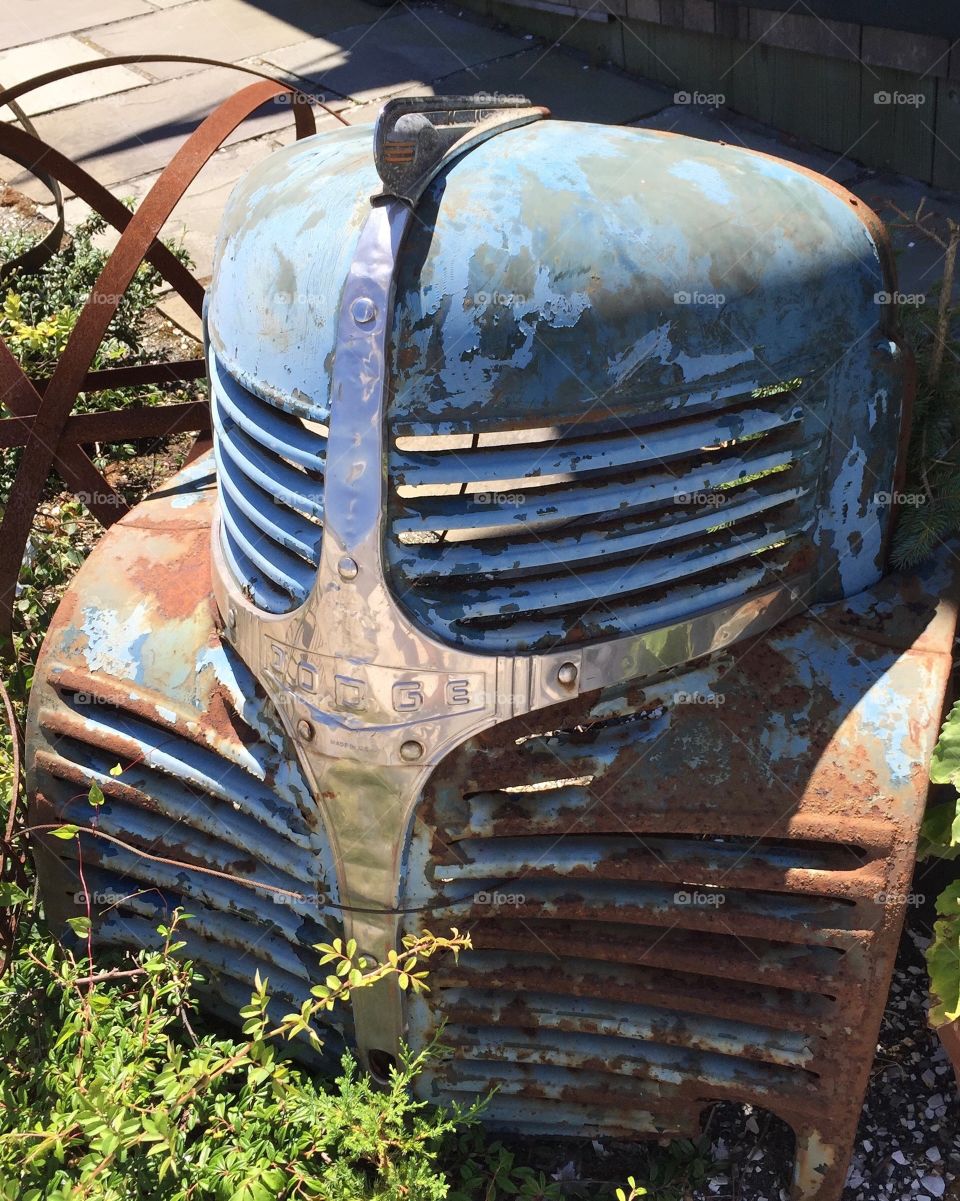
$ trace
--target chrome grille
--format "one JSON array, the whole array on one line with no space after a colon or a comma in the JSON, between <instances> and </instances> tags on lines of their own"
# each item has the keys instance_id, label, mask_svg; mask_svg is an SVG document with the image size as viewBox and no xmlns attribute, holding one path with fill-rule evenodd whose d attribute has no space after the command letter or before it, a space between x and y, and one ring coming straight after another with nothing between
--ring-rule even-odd
<instances>
[{"instance_id":1,"label":"chrome grille","mask_svg":"<svg viewBox=\"0 0 960 1201\"><path fill-rule=\"evenodd\" d=\"M814 521L816 480L822 461L825 425L812 419L803 380L795 379L768 388L728 390L708 415L677 416L676 408L642 424L624 415L534 429L486 430L473 435L451 435L422 425L394 427L391 438L388 561L398 598L429 628L455 642L510 653L559 641L618 636L665 625L717 604L726 603L796 571Z\"/></svg>"},{"instance_id":2,"label":"chrome grille","mask_svg":"<svg viewBox=\"0 0 960 1201\"><path fill-rule=\"evenodd\" d=\"M221 549L237 582L258 607L274 613L290 611L306 599L318 567L322 533L324 477L329 411L301 396L257 393L239 384L212 352L209 356L214 443L219 483Z\"/></svg>"}]
</instances>

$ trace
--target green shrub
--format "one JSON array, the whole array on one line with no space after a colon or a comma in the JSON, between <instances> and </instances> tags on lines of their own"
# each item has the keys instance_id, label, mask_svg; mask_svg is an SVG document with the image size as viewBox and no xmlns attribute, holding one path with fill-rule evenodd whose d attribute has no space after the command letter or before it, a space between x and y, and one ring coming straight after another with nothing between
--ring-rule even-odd
<instances>
[{"instance_id":1,"label":"green shrub","mask_svg":"<svg viewBox=\"0 0 960 1201\"><path fill-rule=\"evenodd\" d=\"M930 776L933 783L952 786L952 799L939 801L927 811L922 830L920 854L952 859L960 856L960 759L960 701L946 718L931 763ZM933 940L925 953L934 1001L929 1016L932 1025L938 1026L960 1017L960 879L947 887L937 899L938 919L934 922Z\"/></svg>"},{"instance_id":2,"label":"green shrub","mask_svg":"<svg viewBox=\"0 0 960 1201\"><path fill-rule=\"evenodd\" d=\"M317 1040L316 1017L385 975L406 970L411 988L424 986L419 962L437 952L469 945L455 933L450 939L420 938L390 967L369 967L351 946L333 945L321 950L331 975L315 988L311 1005L274 1025L267 1019L268 986L258 978L250 1004L243 1010L245 1038L191 1037L196 972L192 964L177 957L179 914L161 931L162 947L140 952L132 966L95 972L87 958L77 958L35 932L0 987L0 1050L7 1068L0 1082L0 1196L5 1201L265 1201L289 1198L384 1199L443 1199L449 1186L438 1160L445 1137L475 1120L479 1106L445 1112L412 1097L409 1084L434 1051L405 1059L382 1092L360 1073L348 1055L332 1089L277 1053L286 1040L306 1035Z\"/></svg>"},{"instance_id":3,"label":"green shrub","mask_svg":"<svg viewBox=\"0 0 960 1201\"><path fill-rule=\"evenodd\" d=\"M61 249L36 272L15 271L6 281L6 298L0 310L0 333L30 375L51 374L82 308L108 258L108 252L95 246L95 240L108 229L106 221L95 213L78 225ZM159 272L148 264L141 264L121 299L94 364L104 368L120 361L136 363L151 361L153 357L144 346L146 317L163 282ZM0 263L11 258L22 249L20 236L9 234L0 238ZM180 246L172 250L182 262L189 263L189 257Z\"/></svg>"}]
</instances>

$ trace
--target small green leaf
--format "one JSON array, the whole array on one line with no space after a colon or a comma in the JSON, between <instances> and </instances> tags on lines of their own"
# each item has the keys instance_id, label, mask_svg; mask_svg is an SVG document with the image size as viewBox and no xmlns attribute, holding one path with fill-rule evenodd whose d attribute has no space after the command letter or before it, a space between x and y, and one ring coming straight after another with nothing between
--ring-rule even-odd
<instances>
[{"instance_id":1,"label":"small green leaf","mask_svg":"<svg viewBox=\"0 0 960 1201\"><path fill-rule=\"evenodd\" d=\"M114 766L109 769L109 774L114 777L120 776L122 773L122 767L120 763L116 763Z\"/></svg>"},{"instance_id":2,"label":"small green leaf","mask_svg":"<svg viewBox=\"0 0 960 1201\"><path fill-rule=\"evenodd\" d=\"M79 828L77 825L69 824L65 824L49 832L54 836L64 840L69 840L77 835Z\"/></svg>"},{"instance_id":3,"label":"small green leaf","mask_svg":"<svg viewBox=\"0 0 960 1201\"><path fill-rule=\"evenodd\" d=\"M88 800L90 804L96 807L102 806L105 802L104 794L100 785L95 780L91 785L88 794Z\"/></svg>"},{"instance_id":4,"label":"small green leaf","mask_svg":"<svg viewBox=\"0 0 960 1201\"><path fill-rule=\"evenodd\" d=\"M939 740L933 752L930 769L930 777L933 783L940 784L952 783L956 786L960 777L960 700L952 708L943 725Z\"/></svg>"},{"instance_id":5,"label":"small green leaf","mask_svg":"<svg viewBox=\"0 0 960 1201\"><path fill-rule=\"evenodd\" d=\"M78 937L85 938L89 935L91 928L91 923L89 918L85 916L78 916L66 919L66 922Z\"/></svg>"},{"instance_id":6,"label":"small green leaf","mask_svg":"<svg viewBox=\"0 0 960 1201\"><path fill-rule=\"evenodd\" d=\"M29 894L13 882L0 882L0 907L8 907L19 904L29 899Z\"/></svg>"}]
</instances>

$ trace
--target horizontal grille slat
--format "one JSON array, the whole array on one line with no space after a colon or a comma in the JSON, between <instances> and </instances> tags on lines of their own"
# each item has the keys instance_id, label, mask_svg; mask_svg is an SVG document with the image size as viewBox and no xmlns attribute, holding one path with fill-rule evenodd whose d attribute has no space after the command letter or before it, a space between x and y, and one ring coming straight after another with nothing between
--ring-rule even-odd
<instances>
[{"instance_id":1,"label":"horizontal grille slat","mask_svg":"<svg viewBox=\"0 0 960 1201\"><path fill-rule=\"evenodd\" d=\"M394 519L396 533L462 530L510 530L518 527L545 528L568 521L628 515L655 505L676 504L678 497L732 487L748 477L780 470L795 461L795 455L789 446L770 449L762 442L763 453L754 454L746 452L701 465L686 473L675 475L664 471L653 473L630 480L598 483L593 481L537 491L520 503L477 503L469 496L403 499L405 514Z\"/></svg>"},{"instance_id":2,"label":"horizontal grille slat","mask_svg":"<svg viewBox=\"0 0 960 1201\"><path fill-rule=\"evenodd\" d=\"M549 1069L567 1072L568 1087L576 1089L579 1071L596 1071L596 1064L604 1064L604 1074L609 1078L635 1078L670 1084L681 1075L698 1079L706 1090L722 1091L733 1086L792 1093L805 1092L815 1085L816 1075L803 1068L788 1069L747 1059L650 1043L631 1049L631 1041L550 1030ZM546 1059L543 1049L533 1047L522 1029L501 1028L489 1035L453 1024L444 1033L472 1063L510 1064L512 1070L527 1063L536 1066L538 1077ZM498 1078L499 1069L495 1067L488 1075L492 1083Z\"/></svg>"},{"instance_id":3,"label":"horizontal grille slat","mask_svg":"<svg viewBox=\"0 0 960 1201\"><path fill-rule=\"evenodd\" d=\"M277 588L248 557L241 548L226 522L220 521L220 544L229 569L237 583L258 607L270 612L286 612L296 604L295 598Z\"/></svg>"},{"instance_id":4,"label":"horizontal grille slat","mask_svg":"<svg viewBox=\"0 0 960 1201\"><path fill-rule=\"evenodd\" d=\"M667 556L651 555L624 566L620 563L594 570L579 563L561 564L562 574L558 577L530 578L511 584L493 585L484 589L461 587L456 594L463 611L458 621L466 623L489 618L499 618L507 611L512 622L522 614L530 612L548 613L571 606L589 605L607 598L662 589L692 576L732 566L783 544L801 532L803 526L775 528L752 537L714 542L708 546L699 546Z\"/></svg>"},{"instance_id":5,"label":"horizontal grille slat","mask_svg":"<svg viewBox=\"0 0 960 1201\"><path fill-rule=\"evenodd\" d=\"M576 529L568 533L551 531L532 540L459 541L414 545L392 541L387 548L393 566L412 582L446 581L453 577L484 575L504 580L516 574L555 569L564 562L583 565L684 542L700 534L708 534L721 524L731 526L792 505L806 495L808 490L800 485L764 494L745 490L732 494L739 503L729 502L693 516L683 510L681 519L665 524L662 519L627 520L605 528Z\"/></svg>"},{"instance_id":6,"label":"horizontal grille slat","mask_svg":"<svg viewBox=\"0 0 960 1201\"><path fill-rule=\"evenodd\" d=\"M644 966L692 974L715 982L719 979L793 990L806 1001L809 994L830 994L843 953L835 948L809 945L802 941L786 942L718 929L711 932L710 945L717 954L705 957L702 933L678 926L630 925L612 920L604 923L539 917L535 926L535 953L550 952L556 965L569 956L603 966ZM526 962L531 953L531 927L527 922L505 918L495 920L481 916L470 926L473 945L484 952L512 954L517 963Z\"/></svg>"},{"instance_id":7,"label":"horizontal grille slat","mask_svg":"<svg viewBox=\"0 0 960 1201\"><path fill-rule=\"evenodd\" d=\"M217 865L215 869L235 874L252 864L248 848L238 847L234 839L199 830L195 822L187 822L167 812L156 813L111 799L99 808L96 827L107 833L117 832L124 842L158 856L202 867ZM263 839L257 855L257 869L262 895L269 896L273 890L305 894L312 885L307 871L294 872ZM64 790L44 786L43 793L46 799L57 806L64 819L82 825L89 823L90 809L85 795L71 799ZM98 842L90 852L94 859L107 863L130 857L131 853L110 844ZM153 871L154 864L143 863L147 873Z\"/></svg>"},{"instance_id":8,"label":"horizontal grille slat","mask_svg":"<svg viewBox=\"0 0 960 1201\"><path fill-rule=\"evenodd\" d=\"M855 905L837 899L726 888L723 892L722 913L708 901L697 903L676 899L677 893L689 893L696 882L691 879L672 887L599 880L522 878L522 883L512 880L509 873L498 874L477 882L473 894L450 896L445 905L441 899L433 911L436 916L452 922L483 917L487 900L475 901L476 895L504 892L522 895L523 899L510 906L511 914L527 922L548 918L565 918L590 923L616 922L698 930L743 924L742 928L769 939L845 949L869 939L870 932L855 924L860 915Z\"/></svg>"},{"instance_id":9,"label":"horizontal grille slat","mask_svg":"<svg viewBox=\"0 0 960 1201\"><path fill-rule=\"evenodd\" d=\"M697 1014L799 1033L808 1039L818 1033L831 1003L824 997L770 984L736 980L728 974L720 985L715 977L664 967L640 955L638 963L613 963L566 954L561 958L532 950L521 955L507 950L487 951L477 948L454 965L444 964L434 969L430 977L433 990L458 990L467 1000L474 992L507 995L525 993L533 976L538 973L553 997L595 999L609 1008L624 1002L684 1014ZM800 968L796 947L791 947L790 964ZM800 974L801 983L809 985L808 975Z\"/></svg>"},{"instance_id":10,"label":"horizontal grille slat","mask_svg":"<svg viewBox=\"0 0 960 1201\"><path fill-rule=\"evenodd\" d=\"M480 989L446 989L444 997L444 1016L448 1024L472 1029L521 1027L567 1034L605 1037L688 1048L695 1051L740 1056L783 1067L805 1067L812 1058L809 1039L798 1033L745 1023L720 1020L705 1014L679 1014L619 1001L615 1006L593 998L574 998L549 991L550 979L544 978L544 991L526 992L520 1000Z\"/></svg>"},{"instance_id":11,"label":"horizontal grille slat","mask_svg":"<svg viewBox=\"0 0 960 1201\"><path fill-rule=\"evenodd\" d=\"M482 1067L472 1072L464 1072L452 1081L442 1078L434 1082L431 1072L426 1073L419 1091L433 1100L467 1104L496 1083L496 1090L483 1112L484 1127L519 1135L527 1131L581 1139L599 1135L635 1140L639 1136L690 1132L690 1119L678 1118L677 1126L671 1126L664 1112L664 1100L652 1084L647 1104L637 1098L637 1081L632 1081L627 1095L618 1095L600 1077L584 1075L577 1085L583 1099L568 1094L559 1113L557 1092L563 1085L552 1086L542 1078L544 1068L538 1069L536 1078L509 1071L509 1065L498 1065L495 1074ZM605 1090L607 1102L593 1094ZM613 1124L609 1116L612 1110L617 1116Z\"/></svg>"},{"instance_id":12,"label":"horizontal grille slat","mask_svg":"<svg viewBox=\"0 0 960 1201\"><path fill-rule=\"evenodd\" d=\"M215 447L215 457L217 462L221 492L228 494L234 504L267 538L316 566L319 561L320 527L295 511L276 504L273 498L251 481L246 481L244 490L239 489L229 471L225 470L219 447Z\"/></svg>"},{"instance_id":13,"label":"horizontal grille slat","mask_svg":"<svg viewBox=\"0 0 960 1201\"><path fill-rule=\"evenodd\" d=\"M181 937L206 946L204 961L220 970L249 981L253 973L248 966L239 968L240 953L256 961L264 978L269 972L271 984L294 981L309 986L312 962L309 945L303 938L326 938L329 932L321 925L300 920L302 938L297 936L297 925L281 911L267 922L254 916L252 909L243 913L218 906L215 911L205 906L196 906L181 930ZM119 885L126 889L116 907L106 912L104 925L108 923L113 912L126 922L145 919L148 924L169 916L173 904L195 904L199 897L158 880L156 886L141 892L132 889L132 878L127 874L120 875L110 864L90 864L88 874L86 856L84 873L93 896L115 893ZM249 1001L249 986L244 1005Z\"/></svg>"},{"instance_id":14,"label":"horizontal grille slat","mask_svg":"<svg viewBox=\"0 0 960 1201\"><path fill-rule=\"evenodd\" d=\"M805 382L821 380L831 367L831 359L814 354L792 362L767 360L763 368L771 383L759 385L756 369L746 372L735 370L719 378L706 375L679 388L677 382L649 383L641 391L617 392L598 398L587 397L574 406L547 413L524 407L515 414L516 422L510 421L510 429L522 430L543 428L547 418L556 427L607 430L620 428L625 424L637 429L662 426L665 420L682 420L700 416L721 417L726 409L755 401L761 406L772 402L763 400L790 391L800 400L812 390ZM394 415L393 428L397 436L410 437L490 435L502 441L504 418L490 421L481 405L478 410L456 420L419 419L407 409Z\"/></svg>"},{"instance_id":15,"label":"horizontal grille slat","mask_svg":"<svg viewBox=\"0 0 960 1201\"><path fill-rule=\"evenodd\" d=\"M220 493L220 541L230 573L258 607L270 612L285 612L305 602L315 578L321 544L328 412L297 393L287 397L247 389L211 354L209 359L213 432Z\"/></svg>"},{"instance_id":16,"label":"horizontal grille slat","mask_svg":"<svg viewBox=\"0 0 960 1201\"><path fill-rule=\"evenodd\" d=\"M279 588L286 592L299 604L306 600L316 569L294 555L280 548L253 525L224 489L221 493L221 512L224 522L228 523L233 537L239 548L260 571Z\"/></svg>"},{"instance_id":17,"label":"horizontal grille slat","mask_svg":"<svg viewBox=\"0 0 960 1201\"><path fill-rule=\"evenodd\" d=\"M142 824L139 815L144 808L160 806L164 824L154 835L155 841L166 837L168 833L201 848L205 836L213 836L236 851L239 858L245 858L250 845L257 845L259 855L267 865L291 875L287 887L306 890L312 887L312 859L308 845L299 846L292 836L286 840L238 810L229 827L225 828L217 822L203 798L185 787L177 788L174 781L155 772L128 770L123 784L109 774L108 755L94 753L87 746L88 761L81 766L64 758L61 754L38 753L35 766L45 777L43 784L45 794L63 806L74 808L73 819L85 821L91 816L85 796L92 782L99 785L106 799L105 813L127 814L131 820L129 827L119 820L112 824L136 834ZM59 791L51 781L60 781L71 786L71 791ZM79 798L70 792L78 785L85 790ZM76 754L79 748L71 745L70 750Z\"/></svg>"},{"instance_id":18,"label":"horizontal grille slat","mask_svg":"<svg viewBox=\"0 0 960 1201\"><path fill-rule=\"evenodd\" d=\"M119 759L130 764L121 776L121 782L138 779L143 772L157 773L169 787L190 788L197 794L228 804L232 810L245 813L276 833L309 845L311 837L299 814L285 809L282 815L276 812L275 798L267 787L237 765L226 761L214 752L127 713L119 712L99 703L81 705L75 710L43 710L41 716L42 728L56 738L58 754L63 751L62 737L74 740L78 767L86 768L90 755L101 751L111 766Z\"/></svg>"},{"instance_id":19,"label":"horizontal grille slat","mask_svg":"<svg viewBox=\"0 0 960 1201\"><path fill-rule=\"evenodd\" d=\"M797 375L763 388L717 388L711 413L690 397L664 397L661 409L614 413L604 405L586 406L590 415L573 422L543 411L540 426L493 428L478 409L473 433L401 421L390 429L387 562L400 601L422 625L451 642L511 654L560 644L641 633L691 619L713 607L735 605L761 590L797 587L813 558L817 487L826 451L825 424L817 415L826 394Z\"/></svg>"},{"instance_id":20,"label":"horizontal grille slat","mask_svg":"<svg viewBox=\"0 0 960 1201\"><path fill-rule=\"evenodd\" d=\"M549 441L525 441L521 447L505 446L430 451L425 448L414 455L398 450L393 460L398 485L409 487L463 484L502 489L515 485L544 486L558 478L650 463L662 465L677 458L699 454L703 447L713 442L753 438L797 423L804 415L793 400L778 409L756 408L727 412L720 418L690 421L659 429L632 429L623 421L619 430L589 438L576 427L551 428Z\"/></svg>"},{"instance_id":21,"label":"horizontal grille slat","mask_svg":"<svg viewBox=\"0 0 960 1201\"><path fill-rule=\"evenodd\" d=\"M506 630L518 643L530 645L536 640L565 641L575 623L589 619L592 631L598 636L615 637L646 629L657 629L695 614L743 598L768 586L783 583L786 564L783 560L778 571L766 566L742 566L721 583L680 584L654 603L622 601L617 593L609 598L593 597L587 612L574 610L533 618L522 614L514 619L508 612L494 619L498 634ZM481 623L459 620L456 626L468 629ZM493 638L485 633L483 641L493 643Z\"/></svg>"},{"instance_id":22,"label":"horizontal grille slat","mask_svg":"<svg viewBox=\"0 0 960 1201\"><path fill-rule=\"evenodd\" d=\"M252 479L262 489L273 492L277 499L305 514L320 519L323 514L323 485L257 445L239 428L223 417L214 405L214 424L224 460L228 465Z\"/></svg>"},{"instance_id":23,"label":"horizontal grille slat","mask_svg":"<svg viewBox=\"0 0 960 1201\"><path fill-rule=\"evenodd\" d=\"M247 436L279 456L299 464L307 470L322 473L325 469L325 457L315 435L300 421L242 388L228 375L214 365L218 403L223 411Z\"/></svg>"},{"instance_id":24,"label":"horizontal grille slat","mask_svg":"<svg viewBox=\"0 0 960 1201\"><path fill-rule=\"evenodd\" d=\"M845 897L854 892L876 891L875 876L861 872L866 857L848 846L782 842L771 845L745 839L675 839L654 835L585 835L567 834L525 838L505 837L494 840L450 839L450 855L438 857L433 873L446 886L457 886L466 881L487 881L504 872L516 878L535 880L542 876L574 883L581 879L672 883L682 889L689 878L715 889L749 887L772 890L786 887L813 895Z\"/></svg>"}]
</instances>

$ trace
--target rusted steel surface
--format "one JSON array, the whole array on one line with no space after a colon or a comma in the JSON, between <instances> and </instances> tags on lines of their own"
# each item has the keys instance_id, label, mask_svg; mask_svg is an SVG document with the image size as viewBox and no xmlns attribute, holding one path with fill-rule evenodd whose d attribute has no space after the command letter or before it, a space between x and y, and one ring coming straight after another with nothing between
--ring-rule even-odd
<instances>
[{"instance_id":1,"label":"rusted steel surface","mask_svg":"<svg viewBox=\"0 0 960 1201\"><path fill-rule=\"evenodd\" d=\"M0 424L0 445L25 447L0 526L0 643L9 639L16 582L33 517L50 470L56 469L69 487L81 495L102 524L109 525L128 509L122 497L94 467L79 441L95 435L69 420L78 392L133 385L158 379L165 381L199 378L196 363L167 363L159 367L91 371L91 364L123 294L144 258L152 263L199 315L202 307L203 287L157 238L160 228L204 164L236 126L266 101L285 94L304 101L293 105L297 138L315 133L315 120L306 95L259 72L241 67L236 69L261 78L223 103L186 141L133 215L81 168L38 138L27 121L23 129L0 123L0 157L11 158L56 188L62 181L122 233L84 307L54 373L42 388L26 376L6 346L0 343L0 397L13 416ZM100 418L98 438L106 440L137 436L131 429L148 434L210 429L203 407L178 408L167 420L140 412L119 417L114 428ZM0 92L0 103L20 115L17 97L70 74L133 60L132 55L57 69ZM209 59L180 59L215 64ZM150 62L171 57L152 55Z\"/></svg>"},{"instance_id":2,"label":"rusted steel surface","mask_svg":"<svg viewBox=\"0 0 960 1201\"><path fill-rule=\"evenodd\" d=\"M406 870L405 905L426 909L424 925L467 927L478 952L433 973L433 993L411 1003L411 1036L416 1047L442 1033L451 1056L423 1089L432 1098L464 1096L485 1082L501 1085L488 1114L498 1128L624 1134L641 1121L653 1132L696 1132L705 1106L718 1098L752 1103L784 1117L797 1133L795 1196L839 1198L874 1049L910 885L916 838L927 792L926 765L937 735L956 621L954 572L943 566L912 577L892 577L865 594L790 620L755 645L628 694L616 692L494 728L453 753L430 778L418 813Z\"/></svg>"},{"instance_id":3,"label":"rusted steel surface","mask_svg":"<svg viewBox=\"0 0 960 1201\"><path fill-rule=\"evenodd\" d=\"M314 944L337 935L337 886L327 840L315 806L277 713L267 704L248 671L216 634L210 598L209 553L215 482L209 455L184 470L106 532L57 614L36 672L29 720L31 825L69 821L96 828L124 845L85 833L69 845L48 837L34 843L51 921L86 912L87 896L97 921L95 947L153 945L157 923L177 904L191 914L187 951L208 978L203 994L210 1004L232 1018L247 999L254 970L269 978L281 1013L302 1005L318 969ZM335 1064L345 1041L336 1017L328 1041L330 1064ZM99 783L107 801L95 811L85 799L93 781ZM109 774L118 762L123 774Z\"/></svg>"}]
</instances>

